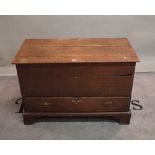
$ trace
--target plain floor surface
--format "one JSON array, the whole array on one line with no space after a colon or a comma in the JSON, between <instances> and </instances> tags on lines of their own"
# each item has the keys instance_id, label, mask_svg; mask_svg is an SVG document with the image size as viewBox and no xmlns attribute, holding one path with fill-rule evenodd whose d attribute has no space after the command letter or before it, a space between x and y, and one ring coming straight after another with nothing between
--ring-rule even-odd
<instances>
[{"instance_id":1,"label":"plain floor surface","mask_svg":"<svg viewBox=\"0 0 155 155\"><path fill-rule=\"evenodd\" d=\"M21 97L20 92L18 81L17 77L15 76L0 77L0 139L35 139L39 140L40 139L67 140L86 139L90 140L115 139L155 139L155 122L154 124L155 118L155 73L136 73L135 75L132 96L132 100L134 99L139 100L141 105L143 106L143 110L133 110L132 104L131 106L132 116L130 125L120 125L116 122L109 121L101 119L91 120L84 120L80 119L72 120L58 120L54 119L44 122L33 123L35 125L23 125L22 115L14 112L19 111L19 106L14 103L17 98Z\"/></svg>"}]
</instances>

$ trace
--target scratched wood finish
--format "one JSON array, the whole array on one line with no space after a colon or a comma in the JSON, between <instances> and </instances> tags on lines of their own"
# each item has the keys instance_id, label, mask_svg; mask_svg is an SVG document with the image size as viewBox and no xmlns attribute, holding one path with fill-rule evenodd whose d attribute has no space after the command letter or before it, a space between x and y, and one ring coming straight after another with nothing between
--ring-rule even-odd
<instances>
[{"instance_id":1,"label":"scratched wood finish","mask_svg":"<svg viewBox=\"0 0 155 155\"><path fill-rule=\"evenodd\" d=\"M80 63L85 62L83 63L94 62L135 62L139 61L139 60L136 54L131 46L129 42L126 38L119 38L107 39L109 38L103 39L98 38L96 39L47 39L41 40L43 39L37 39L25 40L19 51L19 52L15 58L12 63L14 64L45 63L70 63L75 62Z\"/></svg>"},{"instance_id":2,"label":"scratched wood finish","mask_svg":"<svg viewBox=\"0 0 155 155\"><path fill-rule=\"evenodd\" d=\"M27 97L29 98L24 98L24 108L26 112L98 112L96 111L100 112L119 111L129 111L130 100L129 96L128 98L118 97L114 97L110 98L106 97L82 97L78 98L70 97L43 97L39 98L33 97Z\"/></svg>"}]
</instances>

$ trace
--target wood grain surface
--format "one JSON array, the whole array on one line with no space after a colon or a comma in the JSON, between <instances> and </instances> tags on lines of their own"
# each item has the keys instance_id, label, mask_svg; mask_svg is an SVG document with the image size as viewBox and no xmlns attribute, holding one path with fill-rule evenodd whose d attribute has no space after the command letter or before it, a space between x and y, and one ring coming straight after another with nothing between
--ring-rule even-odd
<instances>
[{"instance_id":1,"label":"wood grain surface","mask_svg":"<svg viewBox=\"0 0 155 155\"><path fill-rule=\"evenodd\" d=\"M134 75L136 62L139 60L127 38L97 38L89 39L26 39L23 43L12 63L16 65L22 97L24 100L24 109L23 118L25 124L33 124L37 119L47 117L105 117L114 118L115 120L119 120L120 124L129 124L131 115L129 109Z\"/></svg>"},{"instance_id":2,"label":"wood grain surface","mask_svg":"<svg viewBox=\"0 0 155 155\"><path fill-rule=\"evenodd\" d=\"M28 98L24 98L24 108L26 112L99 112L120 111L118 112L125 111L129 111L130 99L129 97L81 97L77 98L71 97L39 97L41 98L35 97L26 97Z\"/></svg>"},{"instance_id":3,"label":"wood grain surface","mask_svg":"<svg viewBox=\"0 0 155 155\"><path fill-rule=\"evenodd\" d=\"M74 62L79 63L86 62L84 63L95 62L135 62L139 61L139 60L136 54L130 44L127 38L93 38L91 39L26 39L20 49L18 53L12 63L15 64L21 64L42 63L72 63Z\"/></svg>"}]
</instances>

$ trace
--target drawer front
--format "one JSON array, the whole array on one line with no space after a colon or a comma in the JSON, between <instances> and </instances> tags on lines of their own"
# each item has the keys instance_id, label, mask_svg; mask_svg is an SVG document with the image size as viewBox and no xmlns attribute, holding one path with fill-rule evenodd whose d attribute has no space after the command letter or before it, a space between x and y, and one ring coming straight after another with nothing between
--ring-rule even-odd
<instances>
[{"instance_id":1,"label":"drawer front","mask_svg":"<svg viewBox=\"0 0 155 155\"><path fill-rule=\"evenodd\" d=\"M114 97L108 98L110 97L81 97L77 98L67 97L59 97L61 98L56 97L40 98L35 98L31 97L29 98L25 98L24 101L24 110L28 112L102 112L119 111L119 112L123 111L127 111L129 110L130 102L130 98L124 97Z\"/></svg>"},{"instance_id":2,"label":"drawer front","mask_svg":"<svg viewBox=\"0 0 155 155\"><path fill-rule=\"evenodd\" d=\"M85 77L80 77L76 76L78 77L58 78L60 77L48 78L50 77L43 78L37 77L39 78L26 78L22 79L21 83L22 87L22 95L25 97L50 97L48 96L55 97L59 97L80 96L93 97L116 96L120 96L129 97L131 94L133 78L133 76L105 76L101 77L97 76Z\"/></svg>"}]
</instances>

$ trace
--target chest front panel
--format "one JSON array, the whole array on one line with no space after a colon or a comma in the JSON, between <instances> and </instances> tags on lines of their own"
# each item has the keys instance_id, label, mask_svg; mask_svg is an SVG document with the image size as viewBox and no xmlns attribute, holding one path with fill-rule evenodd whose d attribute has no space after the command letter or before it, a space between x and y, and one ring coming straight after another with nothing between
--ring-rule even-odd
<instances>
[{"instance_id":1,"label":"chest front panel","mask_svg":"<svg viewBox=\"0 0 155 155\"><path fill-rule=\"evenodd\" d=\"M32 65L17 65L18 74L20 79L22 95L25 97L40 96L40 97L47 96L51 96L55 97L62 96L91 96L130 96L131 93L135 63L104 63L102 64L53 64L55 65L49 64L44 64L40 65L36 64Z\"/></svg>"}]
</instances>

